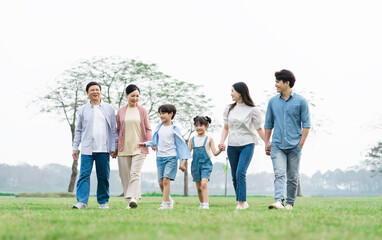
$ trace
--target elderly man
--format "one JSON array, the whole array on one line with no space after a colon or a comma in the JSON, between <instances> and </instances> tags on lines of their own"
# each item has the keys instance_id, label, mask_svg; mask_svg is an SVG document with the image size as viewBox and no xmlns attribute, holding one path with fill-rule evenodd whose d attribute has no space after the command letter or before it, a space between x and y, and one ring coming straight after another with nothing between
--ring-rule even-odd
<instances>
[{"instance_id":1,"label":"elderly man","mask_svg":"<svg viewBox=\"0 0 382 240\"><path fill-rule=\"evenodd\" d=\"M77 184L77 204L73 205L73 209L86 209L88 203L90 187L90 177L93 166L93 161L95 162L97 177L97 199L100 209L109 209L108 203L109 197L109 187L110 165L109 163L110 155L115 159L118 137L116 130L116 121L115 112L112 106L104 102L101 102L101 86L96 82L89 82L86 87L86 92L90 101L78 108L74 142L73 143L73 151L72 155L74 160L78 160L79 151L78 149L81 142L81 160L80 175Z\"/></svg>"}]
</instances>

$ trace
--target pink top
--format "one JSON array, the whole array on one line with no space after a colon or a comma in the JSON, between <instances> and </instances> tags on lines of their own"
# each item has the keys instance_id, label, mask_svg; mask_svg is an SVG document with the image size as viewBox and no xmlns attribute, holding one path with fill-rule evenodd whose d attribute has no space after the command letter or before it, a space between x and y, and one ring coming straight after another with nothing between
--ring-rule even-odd
<instances>
[{"instance_id":1,"label":"pink top","mask_svg":"<svg viewBox=\"0 0 382 240\"><path fill-rule=\"evenodd\" d=\"M152 131L149 123L149 119L147 111L144 107L137 105L137 109L138 108L141 121L140 120L141 132L141 142L151 141L152 139ZM126 109L129 107L126 105L118 110L117 117L117 123L118 143L118 151L122 153L124 145L125 137L124 135L125 131L125 121ZM148 154L149 152L148 148L141 148L141 153L144 154Z\"/></svg>"}]
</instances>

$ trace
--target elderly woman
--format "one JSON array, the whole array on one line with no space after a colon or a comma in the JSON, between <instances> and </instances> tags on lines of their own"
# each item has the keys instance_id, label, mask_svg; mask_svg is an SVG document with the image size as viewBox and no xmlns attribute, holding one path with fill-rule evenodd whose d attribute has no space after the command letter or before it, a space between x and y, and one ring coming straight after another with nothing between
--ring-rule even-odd
<instances>
[{"instance_id":1,"label":"elderly woman","mask_svg":"<svg viewBox=\"0 0 382 240\"><path fill-rule=\"evenodd\" d=\"M144 107L138 105L140 90L136 85L131 84L126 87L126 97L128 101L128 104L118 110L117 119L117 130L119 138L118 143L118 159L119 173L123 187L124 195L125 198L128 203L126 209L135 208L138 206L137 202L141 197L141 171L148 149L146 148L138 148L138 142L152 141L152 131L149 123L149 119L147 111Z\"/></svg>"}]
</instances>

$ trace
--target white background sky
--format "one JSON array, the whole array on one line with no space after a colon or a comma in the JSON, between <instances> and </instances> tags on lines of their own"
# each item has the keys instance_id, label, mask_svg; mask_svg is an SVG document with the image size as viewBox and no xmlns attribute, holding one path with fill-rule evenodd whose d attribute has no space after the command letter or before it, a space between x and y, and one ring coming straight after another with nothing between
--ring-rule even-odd
<instances>
[{"instance_id":1,"label":"white background sky","mask_svg":"<svg viewBox=\"0 0 382 240\"><path fill-rule=\"evenodd\" d=\"M233 83L243 81L248 84L255 103L259 105L266 100L262 94L264 90L274 91L274 72L285 68L293 71L297 79L295 91L306 89L314 91L318 97L324 99L317 105L317 115L329 120L321 121L322 127L309 136L303 151L301 172L310 175L319 170L345 169L359 164L367 150L382 139L381 130L375 128L379 121L382 125L382 109L379 105L379 93L382 87L382 32L381 28L382 18L378 1L221 1L34 1L13 1L0 1L0 135L1 163L14 165L24 163L41 166L52 162L71 166L71 138L69 126L54 115L38 114L39 109L32 101L46 92L48 87L54 85L56 77L78 60L95 56L107 56L116 55L158 64L160 70L180 80L204 85L204 91L213 99L215 119L221 122L223 107L231 102L230 89ZM272 171L271 159L264 155L264 144L256 148L249 172ZM153 152L144 164L144 171L155 171ZM220 133L213 133L214 141L219 141ZM225 153L212 161L224 161ZM111 161L112 169L117 169L116 159Z\"/></svg>"}]
</instances>

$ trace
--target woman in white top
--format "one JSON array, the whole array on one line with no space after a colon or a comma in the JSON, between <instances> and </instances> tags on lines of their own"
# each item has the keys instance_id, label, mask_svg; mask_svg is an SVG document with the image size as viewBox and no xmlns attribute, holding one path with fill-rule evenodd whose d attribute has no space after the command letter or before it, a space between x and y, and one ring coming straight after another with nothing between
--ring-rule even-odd
<instances>
[{"instance_id":1,"label":"woman in white top","mask_svg":"<svg viewBox=\"0 0 382 240\"><path fill-rule=\"evenodd\" d=\"M264 141L264 131L262 127L262 121L260 112L258 108L256 108L250 96L248 86L243 82L239 82L232 85L231 96L234 103L227 106L224 112L224 127L221 136L221 140L219 146L219 150L225 150L226 147L224 143L228 135L228 143L227 154L230 162L232 178L238 204L236 208L240 210L250 207L246 201L246 173L253 155L255 144L258 144L257 138L254 132L256 130L261 139Z\"/></svg>"}]
</instances>

